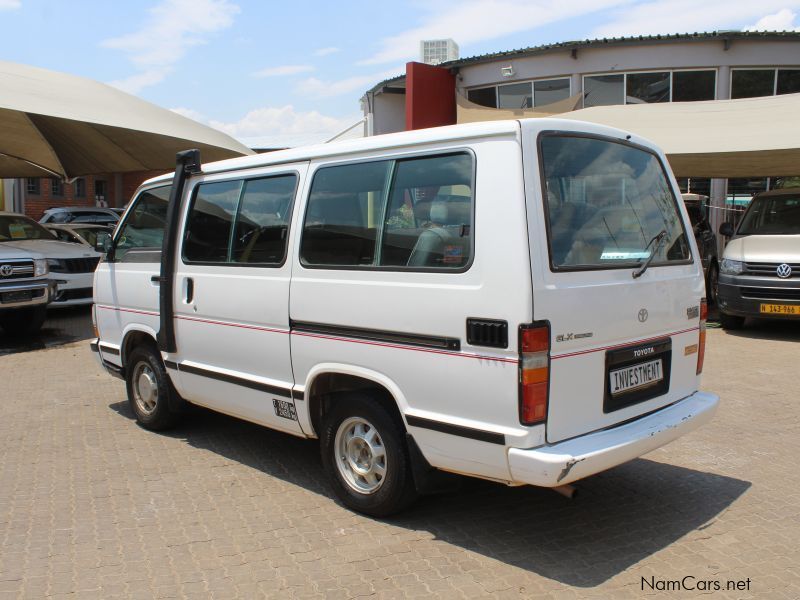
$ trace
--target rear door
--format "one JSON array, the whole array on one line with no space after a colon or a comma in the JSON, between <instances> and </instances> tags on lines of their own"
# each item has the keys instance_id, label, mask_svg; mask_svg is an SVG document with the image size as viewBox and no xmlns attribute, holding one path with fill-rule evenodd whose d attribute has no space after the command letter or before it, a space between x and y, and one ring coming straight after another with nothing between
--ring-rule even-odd
<instances>
[{"instance_id":1,"label":"rear door","mask_svg":"<svg viewBox=\"0 0 800 600\"><path fill-rule=\"evenodd\" d=\"M293 380L290 356L288 310L291 264L287 257L291 217L295 197L307 164L263 168L249 174L219 174L201 178L190 192L182 227L182 242L177 255L174 305L180 392L188 399L222 412L292 433L300 433L292 397Z\"/></svg>"},{"instance_id":2,"label":"rear door","mask_svg":"<svg viewBox=\"0 0 800 600\"><path fill-rule=\"evenodd\" d=\"M619 423L670 404L696 391L698 382L699 309L704 287L695 243L674 181L661 154L610 129L581 124L569 125L555 133L527 123L523 131L530 230L542 234L530 236L534 293L534 319L549 321L551 329L551 368L546 440L552 443Z\"/></svg>"}]
</instances>

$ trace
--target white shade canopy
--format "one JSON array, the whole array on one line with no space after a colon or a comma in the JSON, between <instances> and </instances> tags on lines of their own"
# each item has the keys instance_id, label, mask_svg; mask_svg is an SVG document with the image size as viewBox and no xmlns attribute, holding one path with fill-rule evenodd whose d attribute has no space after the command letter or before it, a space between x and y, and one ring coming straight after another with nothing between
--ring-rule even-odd
<instances>
[{"instance_id":1,"label":"white shade canopy","mask_svg":"<svg viewBox=\"0 0 800 600\"><path fill-rule=\"evenodd\" d=\"M800 174L800 93L774 96L731 100L620 105L587 108L559 115L560 118L581 120L615 127L626 130L651 140L661 147L667 156L675 174L680 177L758 177L795 175Z\"/></svg>"},{"instance_id":2,"label":"white shade canopy","mask_svg":"<svg viewBox=\"0 0 800 600\"><path fill-rule=\"evenodd\" d=\"M174 169L176 152L192 148L199 148L204 163L253 153L251 150L224 133L96 81L30 66L0 61L0 177L31 177L53 175L68 178L96 173Z\"/></svg>"}]
</instances>

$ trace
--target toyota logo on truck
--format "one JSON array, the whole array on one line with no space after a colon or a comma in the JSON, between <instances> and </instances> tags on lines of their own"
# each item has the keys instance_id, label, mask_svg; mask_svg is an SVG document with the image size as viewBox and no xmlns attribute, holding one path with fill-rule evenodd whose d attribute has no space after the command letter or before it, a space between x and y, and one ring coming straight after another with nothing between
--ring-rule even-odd
<instances>
[{"instance_id":1,"label":"toyota logo on truck","mask_svg":"<svg viewBox=\"0 0 800 600\"><path fill-rule=\"evenodd\" d=\"M0 276L4 277L8 277L12 275L13 273L13 269L11 265L4 265L0 266Z\"/></svg>"}]
</instances>

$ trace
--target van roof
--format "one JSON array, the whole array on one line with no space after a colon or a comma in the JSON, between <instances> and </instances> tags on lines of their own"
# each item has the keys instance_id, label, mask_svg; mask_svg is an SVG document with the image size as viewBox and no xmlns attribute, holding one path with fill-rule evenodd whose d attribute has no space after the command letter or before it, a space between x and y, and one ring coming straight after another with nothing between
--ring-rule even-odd
<instances>
[{"instance_id":1,"label":"van roof","mask_svg":"<svg viewBox=\"0 0 800 600\"><path fill-rule=\"evenodd\" d=\"M307 146L235 158L203 164L202 171L206 174L278 164L311 160L322 157L342 156L367 151L423 145L438 142L477 138L519 133L521 123L536 122L538 127L555 129L574 130L576 126L608 135L613 134L625 137L627 132L606 126L581 121L552 118L535 118L518 120L503 120L453 125L393 133ZM173 175L169 173L145 181L142 185L146 186L171 180Z\"/></svg>"},{"instance_id":2,"label":"van roof","mask_svg":"<svg viewBox=\"0 0 800 600\"><path fill-rule=\"evenodd\" d=\"M777 189L759 193L754 195L753 199L765 197L788 196L796 196L800 197L800 187L796 187L794 188L787 188Z\"/></svg>"}]
</instances>

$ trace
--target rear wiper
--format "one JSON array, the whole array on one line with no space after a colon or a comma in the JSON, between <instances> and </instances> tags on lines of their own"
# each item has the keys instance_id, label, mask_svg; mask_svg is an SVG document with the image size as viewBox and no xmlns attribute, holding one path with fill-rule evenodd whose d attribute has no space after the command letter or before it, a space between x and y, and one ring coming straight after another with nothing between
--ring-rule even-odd
<instances>
[{"instance_id":1,"label":"rear wiper","mask_svg":"<svg viewBox=\"0 0 800 600\"><path fill-rule=\"evenodd\" d=\"M640 267L632 273L632 277L635 279L643 275L648 268L655 256L658 252L661 245L667 236L667 231L663 229L650 240L645 248L646 251L652 244L653 247L648 257L641 267Z\"/></svg>"}]
</instances>

